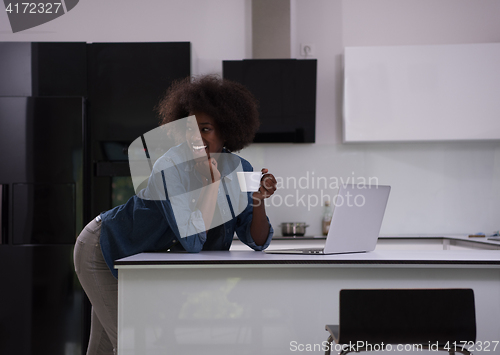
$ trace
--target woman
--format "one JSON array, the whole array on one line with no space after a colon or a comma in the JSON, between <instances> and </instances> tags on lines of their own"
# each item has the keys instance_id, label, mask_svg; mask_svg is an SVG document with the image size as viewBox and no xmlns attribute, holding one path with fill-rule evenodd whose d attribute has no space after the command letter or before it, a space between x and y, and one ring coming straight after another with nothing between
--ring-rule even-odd
<instances>
[{"instance_id":1,"label":"woman","mask_svg":"<svg viewBox=\"0 0 500 355\"><path fill-rule=\"evenodd\" d=\"M274 232L266 216L264 200L272 195L276 189L276 179L264 168L259 191L242 195L235 192L233 175L236 170L253 171L251 165L245 160L231 153L240 150L251 143L259 124L256 100L247 89L239 84L212 76L203 76L192 81L188 78L173 85L158 106L162 125L184 127L184 142L172 148L156 161L146 188L139 192L126 203L102 214L88 224L77 239L74 255L76 273L92 305L91 332L87 355L116 353L117 339L117 271L113 267L114 260L142 252L166 250L197 252L201 250L229 250L235 232L241 241L255 250L264 250L269 244Z\"/></svg>"}]
</instances>

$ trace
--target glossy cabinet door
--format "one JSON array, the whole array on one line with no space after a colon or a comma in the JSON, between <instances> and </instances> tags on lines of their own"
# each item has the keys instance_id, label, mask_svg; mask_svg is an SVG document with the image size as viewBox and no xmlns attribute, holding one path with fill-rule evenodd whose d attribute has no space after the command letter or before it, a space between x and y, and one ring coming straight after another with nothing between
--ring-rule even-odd
<instances>
[{"instance_id":1,"label":"glossy cabinet door","mask_svg":"<svg viewBox=\"0 0 500 355\"><path fill-rule=\"evenodd\" d=\"M0 245L0 354L37 355L76 355L81 353L83 331L82 326L82 307L84 294L74 272L74 268L72 259L73 245L52 245L10 246Z\"/></svg>"},{"instance_id":2,"label":"glossy cabinet door","mask_svg":"<svg viewBox=\"0 0 500 355\"><path fill-rule=\"evenodd\" d=\"M80 97L61 98L9 97L0 97L0 183L4 185L4 228L3 244L74 244L77 233L82 227L83 175L83 143L82 124L84 99Z\"/></svg>"},{"instance_id":3,"label":"glossy cabinet door","mask_svg":"<svg viewBox=\"0 0 500 355\"><path fill-rule=\"evenodd\" d=\"M81 354L84 333L83 326L83 292L74 271L73 250L77 234L82 229L83 193L83 136L82 132L84 101L83 97L0 97L0 165L1 205L0 282L0 354L38 355Z\"/></svg>"}]
</instances>

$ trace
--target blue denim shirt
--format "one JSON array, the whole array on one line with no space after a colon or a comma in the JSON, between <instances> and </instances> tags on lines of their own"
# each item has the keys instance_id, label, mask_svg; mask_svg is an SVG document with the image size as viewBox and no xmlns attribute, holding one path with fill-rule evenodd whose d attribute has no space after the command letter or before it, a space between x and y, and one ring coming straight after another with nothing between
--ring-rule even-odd
<instances>
[{"instance_id":1,"label":"blue denim shirt","mask_svg":"<svg viewBox=\"0 0 500 355\"><path fill-rule=\"evenodd\" d=\"M198 252L202 250L229 250L235 233L240 240L251 248L258 251L266 249L272 240L273 230L271 224L268 237L264 245L260 246L256 245L250 233L250 228L253 211L251 193L244 193L244 201L232 201L226 195L233 184L220 184L218 200L220 206L226 206L230 209L222 207L217 212L224 216L230 213L229 218L224 218L226 222L209 233L212 239L204 248L208 233L202 228L197 233L181 236L181 234L194 229L182 227L192 221L181 221L177 224L169 195L161 199L148 199L147 195L152 186L163 182L164 192L169 182L167 169L161 169L161 175L157 174L155 178L150 177L147 188L129 199L126 203L101 214L102 222L100 241L102 252L105 260L113 275L117 278L118 273L113 264L115 260L139 253L166 250L174 246L173 250L184 250L188 252ZM180 180L185 186L180 186L190 192L199 186L188 186L197 183L191 179L184 178L183 174L192 173L192 165L186 163L182 169L175 169L176 173L181 175ZM235 178L235 173L231 174L227 166L222 166L221 177L222 182ZM239 159L243 171L253 171L251 164L247 160L230 153L226 153ZM182 159L182 147L177 147L179 155ZM243 204L243 208L237 208L237 204ZM233 211L243 211L239 215Z\"/></svg>"}]
</instances>

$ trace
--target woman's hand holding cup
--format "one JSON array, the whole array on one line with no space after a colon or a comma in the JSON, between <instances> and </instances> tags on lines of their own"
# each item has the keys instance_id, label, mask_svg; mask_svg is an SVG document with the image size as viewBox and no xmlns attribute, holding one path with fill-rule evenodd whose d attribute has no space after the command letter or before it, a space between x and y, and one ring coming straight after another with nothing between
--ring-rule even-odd
<instances>
[{"instance_id":1,"label":"woman's hand holding cup","mask_svg":"<svg viewBox=\"0 0 500 355\"><path fill-rule=\"evenodd\" d=\"M253 193L252 197L255 200L261 201L273 195L276 190L277 183L275 178L272 174L268 173L268 169L264 168L260 171L262 172L262 176L260 180L260 185L257 191Z\"/></svg>"}]
</instances>

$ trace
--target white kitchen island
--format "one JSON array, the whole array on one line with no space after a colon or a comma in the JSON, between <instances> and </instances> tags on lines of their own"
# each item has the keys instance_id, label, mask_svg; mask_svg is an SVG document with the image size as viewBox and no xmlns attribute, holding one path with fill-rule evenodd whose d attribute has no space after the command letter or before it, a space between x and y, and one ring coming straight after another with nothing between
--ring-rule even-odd
<instances>
[{"instance_id":1,"label":"white kitchen island","mask_svg":"<svg viewBox=\"0 0 500 355\"><path fill-rule=\"evenodd\" d=\"M414 251L386 250L367 253L323 256L319 255L281 255L250 251L203 252L198 254L178 253L144 253L116 261L116 266L119 270L118 351L119 355L192 354L250 354L254 355L305 353L322 353L321 348L328 335L324 328L325 324L335 324L338 319L339 289L355 288L472 288L475 292L478 340L491 342L488 351L479 351L478 347L473 349L473 354L500 354L500 250L460 250ZM417 354L437 353L424 351Z\"/></svg>"}]
</instances>

